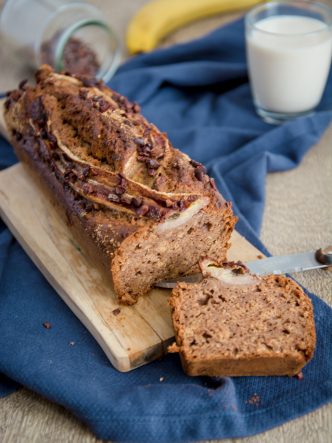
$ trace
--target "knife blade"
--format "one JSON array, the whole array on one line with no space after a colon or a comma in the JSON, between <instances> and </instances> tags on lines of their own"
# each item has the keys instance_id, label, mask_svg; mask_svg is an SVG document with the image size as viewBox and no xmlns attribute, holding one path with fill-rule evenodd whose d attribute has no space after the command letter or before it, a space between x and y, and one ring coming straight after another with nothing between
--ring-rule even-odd
<instances>
[{"instance_id":1,"label":"knife blade","mask_svg":"<svg viewBox=\"0 0 332 443\"><path fill-rule=\"evenodd\" d=\"M259 275L272 274L280 274L301 272L321 268L326 268L332 265L332 245L325 248L321 248L316 251L310 251L283 256L275 256L253 261L249 261L244 263L249 269L251 273ZM201 281L202 275L199 273L158 282L154 285L157 287L170 289L175 287L177 282L195 283Z\"/></svg>"}]
</instances>

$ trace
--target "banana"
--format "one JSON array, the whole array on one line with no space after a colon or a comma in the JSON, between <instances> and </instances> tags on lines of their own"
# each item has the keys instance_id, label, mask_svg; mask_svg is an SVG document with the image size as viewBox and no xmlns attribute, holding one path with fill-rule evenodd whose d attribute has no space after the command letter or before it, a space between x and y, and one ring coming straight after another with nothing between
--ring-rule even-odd
<instances>
[{"instance_id":1,"label":"banana","mask_svg":"<svg viewBox=\"0 0 332 443\"><path fill-rule=\"evenodd\" d=\"M126 38L127 47L130 54L150 51L155 48L162 39L176 29L189 23L195 20L218 14L243 10L263 1L261 0L152 0L145 5L140 10L132 19L128 26Z\"/></svg>"}]
</instances>

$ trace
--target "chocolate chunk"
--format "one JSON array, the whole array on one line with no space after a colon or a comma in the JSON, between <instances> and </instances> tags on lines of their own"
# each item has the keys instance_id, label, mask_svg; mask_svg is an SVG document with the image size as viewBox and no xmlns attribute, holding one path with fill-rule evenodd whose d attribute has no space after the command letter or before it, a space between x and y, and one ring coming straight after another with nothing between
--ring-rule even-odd
<instances>
[{"instance_id":1,"label":"chocolate chunk","mask_svg":"<svg viewBox=\"0 0 332 443\"><path fill-rule=\"evenodd\" d=\"M259 395L255 393L245 402L250 404L252 405L259 406L260 402L261 404L261 399Z\"/></svg>"},{"instance_id":2,"label":"chocolate chunk","mask_svg":"<svg viewBox=\"0 0 332 443\"><path fill-rule=\"evenodd\" d=\"M190 160L190 164L195 168L203 172L204 173L206 173L206 169L203 164L200 163L194 160Z\"/></svg>"},{"instance_id":3,"label":"chocolate chunk","mask_svg":"<svg viewBox=\"0 0 332 443\"><path fill-rule=\"evenodd\" d=\"M114 100L115 100L119 103L124 104L122 103L126 103L129 101L125 98L127 97L122 96L118 93L114 91L112 91Z\"/></svg>"},{"instance_id":4,"label":"chocolate chunk","mask_svg":"<svg viewBox=\"0 0 332 443\"><path fill-rule=\"evenodd\" d=\"M12 133L13 137L18 141L22 140L23 136L22 134L14 129L13 128Z\"/></svg>"},{"instance_id":5,"label":"chocolate chunk","mask_svg":"<svg viewBox=\"0 0 332 443\"><path fill-rule=\"evenodd\" d=\"M47 117L44 108L41 95L40 97L39 95L30 105L30 109L29 110L31 117L33 121L41 126L45 125L46 123Z\"/></svg>"},{"instance_id":6,"label":"chocolate chunk","mask_svg":"<svg viewBox=\"0 0 332 443\"><path fill-rule=\"evenodd\" d=\"M35 74L35 79L37 83L40 83L42 81L46 80L48 77L53 71L52 67L50 66L45 66L41 68L37 70L37 71Z\"/></svg>"},{"instance_id":7,"label":"chocolate chunk","mask_svg":"<svg viewBox=\"0 0 332 443\"><path fill-rule=\"evenodd\" d=\"M137 137L132 140L136 143L136 144L140 146L144 146L145 145L145 141L144 139L140 137Z\"/></svg>"},{"instance_id":8,"label":"chocolate chunk","mask_svg":"<svg viewBox=\"0 0 332 443\"><path fill-rule=\"evenodd\" d=\"M196 167L194 168L199 167L203 165L201 163L194 160L190 160L190 164L194 167Z\"/></svg>"},{"instance_id":9,"label":"chocolate chunk","mask_svg":"<svg viewBox=\"0 0 332 443\"><path fill-rule=\"evenodd\" d=\"M96 79L96 84L94 85L100 89L104 88L106 86L105 83L102 79Z\"/></svg>"},{"instance_id":10,"label":"chocolate chunk","mask_svg":"<svg viewBox=\"0 0 332 443\"><path fill-rule=\"evenodd\" d=\"M149 142L148 142L143 145L137 147L137 150L138 154L144 156L149 157L151 156L152 146Z\"/></svg>"},{"instance_id":11,"label":"chocolate chunk","mask_svg":"<svg viewBox=\"0 0 332 443\"><path fill-rule=\"evenodd\" d=\"M121 311L120 308L117 308L113 310L112 313L115 317L116 316L119 315Z\"/></svg>"},{"instance_id":12,"label":"chocolate chunk","mask_svg":"<svg viewBox=\"0 0 332 443\"><path fill-rule=\"evenodd\" d=\"M299 373L294 376L296 378L301 381L304 379L304 376L302 371L299 372Z\"/></svg>"},{"instance_id":13,"label":"chocolate chunk","mask_svg":"<svg viewBox=\"0 0 332 443\"><path fill-rule=\"evenodd\" d=\"M7 98L5 102L4 103L4 107L6 111L8 111L12 102L10 99L11 98Z\"/></svg>"},{"instance_id":14,"label":"chocolate chunk","mask_svg":"<svg viewBox=\"0 0 332 443\"><path fill-rule=\"evenodd\" d=\"M185 202L182 200L181 200L177 202L177 205L180 211L184 210L186 207Z\"/></svg>"},{"instance_id":15,"label":"chocolate chunk","mask_svg":"<svg viewBox=\"0 0 332 443\"><path fill-rule=\"evenodd\" d=\"M120 155L116 153L112 153L111 156L111 160L115 162L115 161L119 161L121 158L121 156Z\"/></svg>"},{"instance_id":16,"label":"chocolate chunk","mask_svg":"<svg viewBox=\"0 0 332 443\"><path fill-rule=\"evenodd\" d=\"M133 103L132 107L132 111L135 113L139 113L140 111L140 107L137 103Z\"/></svg>"},{"instance_id":17,"label":"chocolate chunk","mask_svg":"<svg viewBox=\"0 0 332 443\"><path fill-rule=\"evenodd\" d=\"M126 189L122 186L117 186L114 190L115 194L117 195L121 195L125 193Z\"/></svg>"},{"instance_id":18,"label":"chocolate chunk","mask_svg":"<svg viewBox=\"0 0 332 443\"><path fill-rule=\"evenodd\" d=\"M94 190L93 186L91 184L87 183L86 182L83 186L83 192L89 194L93 194Z\"/></svg>"},{"instance_id":19,"label":"chocolate chunk","mask_svg":"<svg viewBox=\"0 0 332 443\"><path fill-rule=\"evenodd\" d=\"M22 80L19 84L19 89L23 91L25 90L28 82L28 79L26 79Z\"/></svg>"},{"instance_id":20,"label":"chocolate chunk","mask_svg":"<svg viewBox=\"0 0 332 443\"><path fill-rule=\"evenodd\" d=\"M73 73L72 76L81 82L83 86L88 88L91 87L98 86L99 81L95 77L87 75L77 73Z\"/></svg>"},{"instance_id":21,"label":"chocolate chunk","mask_svg":"<svg viewBox=\"0 0 332 443\"><path fill-rule=\"evenodd\" d=\"M68 181L65 181L63 187L65 191L69 191L71 188L69 183L69 179Z\"/></svg>"},{"instance_id":22,"label":"chocolate chunk","mask_svg":"<svg viewBox=\"0 0 332 443\"><path fill-rule=\"evenodd\" d=\"M202 169L200 167L195 169L194 174L197 180L202 181L204 180L204 177L205 175Z\"/></svg>"},{"instance_id":23,"label":"chocolate chunk","mask_svg":"<svg viewBox=\"0 0 332 443\"><path fill-rule=\"evenodd\" d=\"M157 171L156 169L150 169L150 167L147 171L148 175L153 177L154 176L156 175Z\"/></svg>"},{"instance_id":24,"label":"chocolate chunk","mask_svg":"<svg viewBox=\"0 0 332 443\"><path fill-rule=\"evenodd\" d=\"M70 168L66 168L64 172L65 183L68 184L70 180L73 180L74 176L73 170Z\"/></svg>"},{"instance_id":25,"label":"chocolate chunk","mask_svg":"<svg viewBox=\"0 0 332 443\"><path fill-rule=\"evenodd\" d=\"M48 322L44 322L43 325L44 328L47 329L51 329L52 328L52 324Z\"/></svg>"},{"instance_id":26,"label":"chocolate chunk","mask_svg":"<svg viewBox=\"0 0 332 443\"><path fill-rule=\"evenodd\" d=\"M90 175L90 171L91 169L89 165L87 165L83 167L82 170L82 174L84 178L86 178Z\"/></svg>"},{"instance_id":27,"label":"chocolate chunk","mask_svg":"<svg viewBox=\"0 0 332 443\"><path fill-rule=\"evenodd\" d=\"M67 161L66 164L66 168L70 168L68 169L73 170L75 166L74 162L70 161Z\"/></svg>"},{"instance_id":28,"label":"chocolate chunk","mask_svg":"<svg viewBox=\"0 0 332 443\"><path fill-rule=\"evenodd\" d=\"M99 102L99 111L102 113L106 112L111 106L111 104L107 101L103 99L102 98Z\"/></svg>"},{"instance_id":29,"label":"chocolate chunk","mask_svg":"<svg viewBox=\"0 0 332 443\"><path fill-rule=\"evenodd\" d=\"M149 207L149 206L145 204L143 205L137 209L136 213L141 216L145 216L148 212L150 208Z\"/></svg>"},{"instance_id":30,"label":"chocolate chunk","mask_svg":"<svg viewBox=\"0 0 332 443\"><path fill-rule=\"evenodd\" d=\"M136 207L134 208L139 208L143 203L143 199L139 197L133 197L131 202L132 206Z\"/></svg>"},{"instance_id":31,"label":"chocolate chunk","mask_svg":"<svg viewBox=\"0 0 332 443\"><path fill-rule=\"evenodd\" d=\"M132 113L134 104L130 102L127 98L114 91L112 91L112 99L118 104L119 108L129 113Z\"/></svg>"},{"instance_id":32,"label":"chocolate chunk","mask_svg":"<svg viewBox=\"0 0 332 443\"><path fill-rule=\"evenodd\" d=\"M93 210L93 206L91 202L86 200L85 200L84 204L84 208L86 212L91 212ZM81 196L78 197L81 198Z\"/></svg>"},{"instance_id":33,"label":"chocolate chunk","mask_svg":"<svg viewBox=\"0 0 332 443\"><path fill-rule=\"evenodd\" d=\"M246 271L243 267L239 265L239 267L237 268L232 269L232 273L236 274L237 275L241 275L246 273Z\"/></svg>"},{"instance_id":34,"label":"chocolate chunk","mask_svg":"<svg viewBox=\"0 0 332 443\"><path fill-rule=\"evenodd\" d=\"M248 273L250 272L248 267L240 260L239 260L235 262L236 265L240 267L243 271L242 270L241 272L242 274L244 270L244 272L248 272Z\"/></svg>"},{"instance_id":35,"label":"chocolate chunk","mask_svg":"<svg viewBox=\"0 0 332 443\"><path fill-rule=\"evenodd\" d=\"M127 181L126 180L125 176L121 173L119 173L118 176L118 180L119 180L118 184L121 186L126 188Z\"/></svg>"},{"instance_id":36,"label":"chocolate chunk","mask_svg":"<svg viewBox=\"0 0 332 443\"><path fill-rule=\"evenodd\" d=\"M40 133L41 134L39 134L41 138L46 139L47 139L47 132L45 128L41 128Z\"/></svg>"},{"instance_id":37,"label":"chocolate chunk","mask_svg":"<svg viewBox=\"0 0 332 443\"><path fill-rule=\"evenodd\" d=\"M59 153L55 151L53 151L51 155L51 158L56 161L58 161L60 158Z\"/></svg>"},{"instance_id":38,"label":"chocolate chunk","mask_svg":"<svg viewBox=\"0 0 332 443\"><path fill-rule=\"evenodd\" d=\"M145 162L146 161L146 157L141 155L138 155L137 157L137 161L141 162Z\"/></svg>"},{"instance_id":39,"label":"chocolate chunk","mask_svg":"<svg viewBox=\"0 0 332 443\"><path fill-rule=\"evenodd\" d=\"M17 102L20 98L22 94L22 92L18 90L13 90L8 92L7 91L7 95L12 101Z\"/></svg>"},{"instance_id":40,"label":"chocolate chunk","mask_svg":"<svg viewBox=\"0 0 332 443\"><path fill-rule=\"evenodd\" d=\"M96 86L97 80L95 78L80 76L79 80L82 82L83 86L87 87L91 87Z\"/></svg>"},{"instance_id":41,"label":"chocolate chunk","mask_svg":"<svg viewBox=\"0 0 332 443\"><path fill-rule=\"evenodd\" d=\"M82 89L82 87L79 91L79 97L84 100L86 99L88 95L88 91L86 89Z\"/></svg>"},{"instance_id":42,"label":"chocolate chunk","mask_svg":"<svg viewBox=\"0 0 332 443\"><path fill-rule=\"evenodd\" d=\"M146 162L147 167L150 169L158 169L160 167L160 163L154 159L147 159Z\"/></svg>"},{"instance_id":43,"label":"chocolate chunk","mask_svg":"<svg viewBox=\"0 0 332 443\"><path fill-rule=\"evenodd\" d=\"M56 145L57 144L57 140L55 136L53 134L46 130L45 138L50 141L52 145Z\"/></svg>"},{"instance_id":44,"label":"chocolate chunk","mask_svg":"<svg viewBox=\"0 0 332 443\"><path fill-rule=\"evenodd\" d=\"M143 135L144 137L148 137L150 134L152 130L152 128L148 126L147 125L144 129Z\"/></svg>"},{"instance_id":45,"label":"chocolate chunk","mask_svg":"<svg viewBox=\"0 0 332 443\"><path fill-rule=\"evenodd\" d=\"M51 159L51 153L46 143L41 139L39 139L38 142L38 148L39 154L42 160L49 162ZM37 144L37 141L36 142Z\"/></svg>"},{"instance_id":46,"label":"chocolate chunk","mask_svg":"<svg viewBox=\"0 0 332 443\"><path fill-rule=\"evenodd\" d=\"M215 185L215 181L214 179L210 177L209 180L211 187L215 190L217 190L216 183Z\"/></svg>"}]
</instances>

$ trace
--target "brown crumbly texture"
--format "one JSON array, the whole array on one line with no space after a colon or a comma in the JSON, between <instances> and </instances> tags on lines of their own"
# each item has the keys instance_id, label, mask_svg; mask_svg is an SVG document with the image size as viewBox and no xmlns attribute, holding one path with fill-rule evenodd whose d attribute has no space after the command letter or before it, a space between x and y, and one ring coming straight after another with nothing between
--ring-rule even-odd
<instances>
[{"instance_id":1,"label":"brown crumbly texture","mask_svg":"<svg viewBox=\"0 0 332 443\"><path fill-rule=\"evenodd\" d=\"M13 146L19 158L49 193L52 199L66 219L80 245L96 264L102 263L106 273L112 277L115 291L122 303L133 304L159 280L197 272L199 258L210 254L224 260L229 246L229 241L235 222L230 203L225 201L217 191L213 179L209 178L201 164L192 160L171 145L167 137L141 115L139 106L107 87L101 82L87 77L59 74L54 73L46 64L36 74L36 85L32 87L23 82L19 89L9 93L5 106L5 118Z\"/></svg>"},{"instance_id":2,"label":"brown crumbly texture","mask_svg":"<svg viewBox=\"0 0 332 443\"><path fill-rule=\"evenodd\" d=\"M243 376L294 375L300 372L304 365L312 358L316 339L312 303L299 286L292 280L286 277L273 275L262 277L251 276L244 267L233 263L226 268L230 270L226 277L206 276L201 283L195 284L179 283L172 293L170 300L176 342L169 348L169 352L179 352L184 370L188 375L229 376ZM241 282L236 283L239 277Z\"/></svg>"}]
</instances>

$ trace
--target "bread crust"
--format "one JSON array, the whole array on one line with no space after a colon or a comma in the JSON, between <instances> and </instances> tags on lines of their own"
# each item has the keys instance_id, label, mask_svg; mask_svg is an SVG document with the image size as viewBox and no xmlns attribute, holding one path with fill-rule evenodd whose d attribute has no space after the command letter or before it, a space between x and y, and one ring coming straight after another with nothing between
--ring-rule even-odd
<instances>
[{"instance_id":1,"label":"bread crust","mask_svg":"<svg viewBox=\"0 0 332 443\"><path fill-rule=\"evenodd\" d=\"M150 289L153 282L147 287L140 286L139 278L135 281L123 273L124 263L120 261L124 253L125 245L140 241L158 230L160 226L177 218L185 218L196 205L201 205L198 216L194 214L193 219L208 214L218 218L221 229L212 231L214 236L202 252L197 249L197 258L179 268L178 275L197 269L199 258L207 253L207 248L214 249L224 258L229 244L229 239L236 220L229 205L216 190L213 180L207 176L204 167L173 147L166 136L140 114L138 106L96 80L66 75L55 74L50 67L44 66L36 74L36 87L24 86L9 93L5 106L5 118L11 141L17 155L35 177L41 177L40 185L48 189L51 200L61 211L79 244L88 256L109 274L120 301L126 304L134 304L138 297ZM183 229L187 228L190 219L183 223ZM174 269L164 276L176 273ZM125 287L122 283L129 278ZM174 232L182 230L177 227Z\"/></svg>"}]
</instances>

